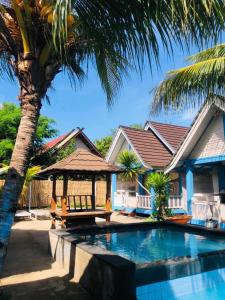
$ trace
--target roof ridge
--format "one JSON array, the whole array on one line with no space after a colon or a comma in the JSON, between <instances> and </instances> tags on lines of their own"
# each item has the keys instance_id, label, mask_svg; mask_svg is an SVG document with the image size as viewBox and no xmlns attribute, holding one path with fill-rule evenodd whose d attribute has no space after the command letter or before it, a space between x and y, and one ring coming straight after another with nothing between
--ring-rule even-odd
<instances>
[{"instance_id":1,"label":"roof ridge","mask_svg":"<svg viewBox=\"0 0 225 300\"><path fill-rule=\"evenodd\" d=\"M186 127L186 129L190 128L190 126L186 126L173 124L159 122L153 121L146 121L148 122L157 124L162 125L172 126L184 128L185 129Z\"/></svg>"},{"instance_id":2,"label":"roof ridge","mask_svg":"<svg viewBox=\"0 0 225 300\"><path fill-rule=\"evenodd\" d=\"M135 128L123 125L119 125L119 128L125 128L137 131L146 132L148 132L146 130L142 129Z\"/></svg>"}]
</instances>

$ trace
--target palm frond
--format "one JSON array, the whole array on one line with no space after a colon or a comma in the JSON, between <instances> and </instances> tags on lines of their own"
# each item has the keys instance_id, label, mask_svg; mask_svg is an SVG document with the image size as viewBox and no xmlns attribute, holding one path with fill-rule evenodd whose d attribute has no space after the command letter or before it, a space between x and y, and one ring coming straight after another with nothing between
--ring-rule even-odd
<instances>
[{"instance_id":1,"label":"palm frond","mask_svg":"<svg viewBox=\"0 0 225 300\"><path fill-rule=\"evenodd\" d=\"M128 75L128 71L129 65L127 61L120 57L115 53L110 53L110 55L108 55L108 53L102 49L102 51L96 51L94 54L94 64L96 64L97 69L103 90L104 90L107 96L107 102L110 107L113 101L113 100L117 95L121 86L122 86L122 81L123 77Z\"/></svg>"},{"instance_id":2,"label":"palm frond","mask_svg":"<svg viewBox=\"0 0 225 300\"><path fill-rule=\"evenodd\" d=\"M199 48L206 42L210 43L213 39L217 39L224 27L224 11L225 5L223 0L168 0L134 0L130 1L120 0L112 1L108 0L100 1L76 0L54 0L36 1L24 0L18 1L12 0L10 1L0 1L0 52L2 42L13 59L17 62L23 56L24 52L31 52L30 57L39 59L41 69L52 67L52 74L46 80L52 80L61 67L68 70L70 78L80 80L84 79L84 63L92 62L96 68L103 88L107 95L109 106L117 95L122 83L123 77L127 75L130 66L141 74L147 61L151 69L153 62L160 65L160 45L171 55L174 42L183 48L195 43ZM6 16L10 16L10 20L5 21Z\"/></svg>"},{"instance_id":3,"label":"palm frond","mask_svg":"<svg viewBox=\"0 0 225 300\"><path fill-rule=\"evenodd\" d=\"M153 57L158 61L159 55L159 45L161 41L167 50L171 50L171 38L183 47L184 40L187 44L192 39L196 44L201 45L205 42L206 36L209 36L217 38L219 33L224 27L224 2L221 0L201 0L197 1L193 0L188 1L184 0L171 1L161 0L156 1L146 0L141 1L135 0L128 2L119 0L113 1L86 1L58 0L56 2L54 12L57 16L53 21L53 35L55 41L65 41L67 36L66 18L68 13L73 12L85 26L86 30L94 37L98 37L96 40L115 45L120 54L126 58L133 59L140 67L143 63L143 55L147 55L151 64Z\"/></svg>"},{"instance_id":4,"label":"palm frond","mask_svg":"<svg viewBox=\"0 0 225 300\"><path fill-rule=\"evenodd\" d=\"M114 1L56 0L53 6L55 18L53 18L52 27L53 38L56 52L66 62L70 53L66 48L69 31L72 32L76 42L77 37L81 37L81 43L85 48L88 44L92 46L92 51L86 51L89 59L94 52L94 59L101 83L107 95L108 103L112 103L112 99L116 96L121 85L123 76L126 75L128 65L125 66L124 62L126 62L141 73L147 59L151 68L154 60L158 66L160 61L159 54L159 45L162 44L168 53L172 54L172 41L174 41L183 48L193 42L200 47L205 42L207 37L209 37L217 39L219 34L224 27L224 16L223 12L225 7L223 0L201 0L197 1L193 0L188 1L184 0L169 1L163 0L154 1L150 0L141 0L126 1L116 0ZM67 23L68 15L72 15L74 19L75 25L68 29ZM115 55L122 60L114 59Z\"/></svg>"},{"instance_id":5,"label":"palm frond","mask_svg":"<svg viewBox=\"0 0 225 300\"><path fill-rule=\"evenodd\" d=\"M210 49L202 52L190 58L196 63L186 67L176 70L170 71L163 82L155 89L152 108L154 112L162 110L193 108L199 107L207 97L211 94L223 95L225 92L225 84L224 86L225 78L225 45L223 44Z\"/></svg>"},{"instance_id":6,"label":"palm frond","mask_svg":"<svg viewBox=\"0 0 225 300\"><path fill-rule=\"evenodd\" d=\"M132 181L136 180L138 175L143 173L143 169L136 156L133 152L128 150L125 150L120 153L120 154L117 161L123 171L120 175L121 179L127 181Z\"/></svg>"},{"instance_id":7,"label":"palm frond","mask_svg":"<svg viewBox=\"0 0 225 300\"><path fill-rule=\"evenodd\" d=\"M33 179L35 175L36 176L41 170L41 167L39 166L34 166L29 168L28 168L25 179L23 186L22 192L21 193L21 197L22 197L26 194L29 187L29 185Z\"/></svg>"},{"instance_id":8,"label":"palm frond","mask_svg":"<svg viewBox=\"0 0 225 300\"><path fill-rule=\"evenodd\" d=\"M225 56L225 44L223 43L224 44L219 44L211 48L209 48L196 54L189 56L187 59L188 62L195 63L201 62L205 60L212 59L210 58L215 58Z\"/></svg>"},{"instance_id":9,"label":"palm frond","mask_svg":"<svg viewBox=\"0 0 225 300\"><path fill-rule=\"evenodd\" d=\"M10 63L11 59L11 57L9 53L4 51L0 51L0 77L4 78L2 77L6 76L9 80L14 81L15 81L15 77L12 64Z\"/></svg>"}]
</instances>

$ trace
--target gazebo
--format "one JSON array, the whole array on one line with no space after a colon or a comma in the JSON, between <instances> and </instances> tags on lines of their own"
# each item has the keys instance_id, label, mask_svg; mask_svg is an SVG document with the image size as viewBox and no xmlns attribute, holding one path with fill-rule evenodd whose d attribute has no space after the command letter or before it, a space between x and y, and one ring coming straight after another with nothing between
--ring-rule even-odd
<instances>
[{"instance_id":1,"label":"gazebo","mask_svg":"<svg viewBox=\"0 0 225 300\"><path fill-rule=\"evenodd\" d=\"M110 222L110 217L112 213L110 203L111 199L111 174L121 172L119 168L113 165L109 164L102 158L85 149L80 149L76 150L70 155L62 160L48 167L39 173L42 177L51 176L53 182L52 185L51 214L53 219L52 224L52 228L55 228L55 220L61 220L61 227L69 227L83 223L95 223L95 217L104 218L106 222ZM67 191L68 189L68 181L69 177L73 177L75 176L84 179L88 179L92 181L92 193L88 195L77 195L76 193L68 195ZM105 209L96 209L96 180L97 176L106 177L106 198ZM56 195L56 181L57 177L63 178L63 195Z\"/></svg>"}]
</instances>

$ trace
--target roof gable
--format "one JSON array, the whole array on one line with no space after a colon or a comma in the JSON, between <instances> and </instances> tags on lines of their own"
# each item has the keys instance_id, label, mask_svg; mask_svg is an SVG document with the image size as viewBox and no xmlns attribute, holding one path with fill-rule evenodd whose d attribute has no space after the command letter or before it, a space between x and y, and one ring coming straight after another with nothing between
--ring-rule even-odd
<instances>
[{"instance_id":1,"label":"roof gable","mask_svg":"<svg viewBox=\"0 0 225 300\"><path fill-rule=\"evenodd\" d=\"M56 152L61 149L65 147L73 138L80 138L90 151L99 156L102 157L102 156L96 147L87 136L83 131L83 127L81 130L78 126L76 129L74 129L68 133L60 136L44 145L44 151L48 150L52 150Z\"/></svg>"},{"instance_id":2,"label":"roof gable","mask_svg":"<svg viewBox=\"0 0 225 300\"><path fill-rule=\"evenodd\" d=\"M218 112L222 110L224 113L224 109L222 105L221 107L221 103L220 99L215 98L212 103L206 102L205 103L199 111L190 128L187 132L185 137L177 150L177 151L174 156L166 170L166 173L170 172L173 169L182 165L184 160L188 158L199 141L202 135L204 134L212 119Z\"/></svg>"},{"instance_id":3,"label":"roof gable","mask_svg":"<svg viewBox=\"0 0 225 300\"><path fill-rule=\"evenodd\" d=\"M128 142L144 167L149 168L164 168L169 162L172 156L172 152L168 149L152 131L146 130L136 129L124 126L120 126L116 136L112 144L107 156L107 161L110 161L113 153L115 150L117 144L122 134ZM116 150L119 151L120 147Z\"/></svg>"},{"instance_id":4,"label":"roof gable","mask_svg":"<svg viewBox=\"0 0 225 300\"><path fill-rule=\"evenodd\" d=\"M183 140L185 135L187 132L189 128L187 127L170 124L160 123L156 122L148 121L145 126L145 130L152 130L165 145L172 153L175 153L180 144Z\"/></svg>"},{"instance_id":5,"label":"roof gable","mask_svg":"<svg viewBox=\"0 0 225 300\"><path fill-rule=\"evenodd\" d=\"M157 167L161 168L166 166L169 162L172 156L172 154L165 146L157 137L153 132L144 130L129 128L131 127L121 127L124 131L127 136L135 149L142 159L146 165L153 167Z\"/></svg>"}]
</instances>

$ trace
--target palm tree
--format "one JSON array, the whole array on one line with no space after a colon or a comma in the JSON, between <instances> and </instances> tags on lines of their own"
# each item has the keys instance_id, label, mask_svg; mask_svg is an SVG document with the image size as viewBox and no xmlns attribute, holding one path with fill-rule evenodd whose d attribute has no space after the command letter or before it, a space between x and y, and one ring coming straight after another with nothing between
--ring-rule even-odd
<instances>
[{"instance_id":1,"label":"palm tree","mask_svg":"<svg viewBox=\"0 0 225 300\"><path fill-rule=\"evenodd\" d=\"M149 189L145 189L147 188L138 180L138 175L140 175L144 173L144 170L142 166L139 162L136 156L133 152L128 150L125 150L120 153L120 154L117 161L123 171L120 175L121 179L125 181L129 181L133 182L135 181L148 193L146 194L150 194Z\"/></svg>"},{"instance_id":2,"label":"palm tree","mask_svg":"<svg viewBox=\"0 0 225 300\"><path fill-rule=\"evenodd\" d=\"M161 172L156 172L149 174L147 178L146 179L145 185L148 189L152 188L154 189L155 197L155 203L157 215L157 219L160 220L165 220L167 213L169 195L170 187L170 180L169 176Z\"/></svg>"},{"instance_id":3,"label":"palm tree","mask_svg":"<svg viewBox=\"0 0 225 300\"><path fill-rule=\"evenodd\" d=\"M22 111L22 116L12 157L9 170L0 203L0 273L2 266L2 261L5 254L11 227L16 209L18 199L22 189L30 158L32 145L43 100L47 96L47 92L57 74L62 71L68 72L72 83L84 79L89 63L93 63L96 68L103 88L107 95L109 105L121 86L123 76L127 74L130 67L141 72L147 57L150 67L153 60L159 63L159 39L166 50L171 52L171 44L172 40L180 45L187 44L192 41L201 46L208 36L218 37L218 33L224 27L224 0L189 0L160 0L156 1L148 0L116 1L60 0L5 0L0 3L0 74L6 74L12 79L17 79L20 89L18 96Z\"/></svg>"},{"instance_id":4,"label":"palm tree","mask_svg":"<svg viewBox=\"0 0 225 300\"><path fill-rule=\"evenodd\" d=\"M187 61L192 63L191 65L175 70L170 71L163 82L156 88L154 96L153 107L153 111L162 110L190 108L195 108L199 106L206 97L210 102L214 99L213 95L216 94L218 99L224 106L225 78L225 44L220 44L189 57Z\"/></svg>"}]
</instances>

